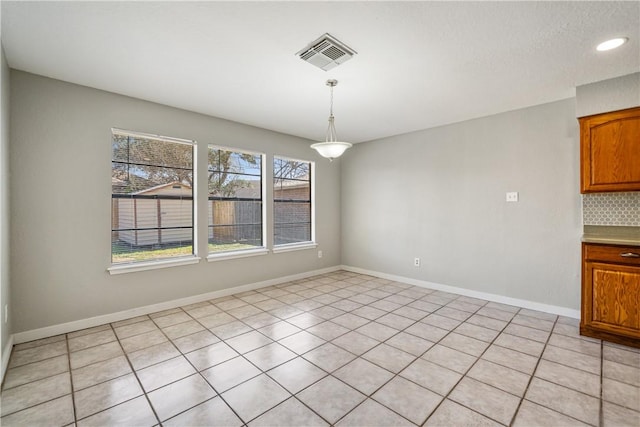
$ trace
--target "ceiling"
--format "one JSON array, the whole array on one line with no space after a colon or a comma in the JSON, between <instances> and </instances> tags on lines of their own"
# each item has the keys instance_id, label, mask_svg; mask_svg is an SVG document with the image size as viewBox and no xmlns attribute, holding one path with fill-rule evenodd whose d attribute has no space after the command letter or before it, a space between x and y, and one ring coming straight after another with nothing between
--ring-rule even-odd
<instances>
[{"instance_id":1,"label":"ceiling","mask_svg":"<svg viewBox=\"0 0 640 427\"><path fill-rule=\"evenodd\" d=\"M576 86L640 71L640 2L366 2L236 2L2 2L2 43L12 68L316 140L324 139L330 100L326 79L337 78L334 110L339 140L362 142L575 96ZM327 72L300 60L295 53L327 31L359 53L351 60ZM619 35L631 39L620 49L603 53L595 52L596 44Z\"/></svg>"}]
</instances>

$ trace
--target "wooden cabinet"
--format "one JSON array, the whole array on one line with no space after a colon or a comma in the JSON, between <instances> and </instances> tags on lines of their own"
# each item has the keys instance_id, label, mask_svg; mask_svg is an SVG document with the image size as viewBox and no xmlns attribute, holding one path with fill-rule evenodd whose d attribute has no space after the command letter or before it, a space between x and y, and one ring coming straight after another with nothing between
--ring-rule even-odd
<instances>
[{"instance_id":1,"label":"wooden cabinet","mask_svg":"<svg viewBox=\"0 0 640 427\"><path fill-rule=\"evenodd\" d=\"M582 250L583 257L581 322L580 329L581 334L640 348L640 247L582 243Z\"/></svg>"},{"instance_id":2,"label":"wooden cabinet","mask_svg":"<svg viewBox=\"0 0 640 427\"><path fill-rule=\"evenodd\" d=\"M581 192L640 191L640 107L580 118L581 156Z\"/></svg>"}]
</instances>

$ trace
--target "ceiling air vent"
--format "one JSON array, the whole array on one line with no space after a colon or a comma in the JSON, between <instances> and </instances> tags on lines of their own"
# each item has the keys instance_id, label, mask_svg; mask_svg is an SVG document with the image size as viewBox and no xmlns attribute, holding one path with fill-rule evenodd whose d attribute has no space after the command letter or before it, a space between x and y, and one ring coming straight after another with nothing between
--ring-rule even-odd
<instances>
[{"instance_id":1,"label":"ceiling air vent","mask_svg":"<svg viewBox=\"0 0 640 427\"><path fill-rule=\"evenodd\" d=\"M326 33L303 49L296 53L301 59L326 71L327 71L345 62L353 57L357 53L353 50L327 33Z\"/></svg>"}]
</instances>

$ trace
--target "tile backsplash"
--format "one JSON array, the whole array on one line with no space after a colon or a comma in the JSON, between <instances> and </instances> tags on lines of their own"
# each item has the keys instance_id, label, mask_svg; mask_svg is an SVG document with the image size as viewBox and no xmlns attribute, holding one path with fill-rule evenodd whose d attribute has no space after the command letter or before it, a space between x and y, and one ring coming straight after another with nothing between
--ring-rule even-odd
<instances>
[{"instance_id":1,"label":"tile backsplash","mask_svg":"<svg viewBox=\"0 0 640 427\"><path fill-rule=\"evenodd\" d=\"M628 226L640 226L640 192L627 192L619 193L616 192L612 193L603 193L585 194L582 196L583 214L583 225Z\"/></svg>"}]
</instances>

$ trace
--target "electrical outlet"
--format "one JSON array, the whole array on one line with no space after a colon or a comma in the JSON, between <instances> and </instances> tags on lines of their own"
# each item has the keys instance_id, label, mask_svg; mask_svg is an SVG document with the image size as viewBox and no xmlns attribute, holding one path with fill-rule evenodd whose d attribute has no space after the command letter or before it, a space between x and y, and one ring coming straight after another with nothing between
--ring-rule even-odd
<instances>
[{"instance_id":1,"label":"electrical outlet","mask_svg":"<svg viewBox=\"0 0 640 427\"><path fill-rule=\"evenodd\" d=\"M507 192L506 195L506 201L509 202L518 202L518 192Z\"/></svg>"},{"instance_id":2,"label":"electrical outlet","mask_svg":"<svg viewBox=\"0 0 640 427\"><path fill-rule=\"evenodd\" d=\"M323 253L322 250L319 250L318 253L318 258L322 258L323 257Z\"/></svg>"},{"instance_id":3,"label":"electrical outlet","mask_svg":"<svg viewBox=\"0 0 640 427\"><path fill-rule=\"evenodd\" d=\"M414 257L414 267L420 267L420 258L416 257L415 259Z\"/></svg>"}]
</instances>

